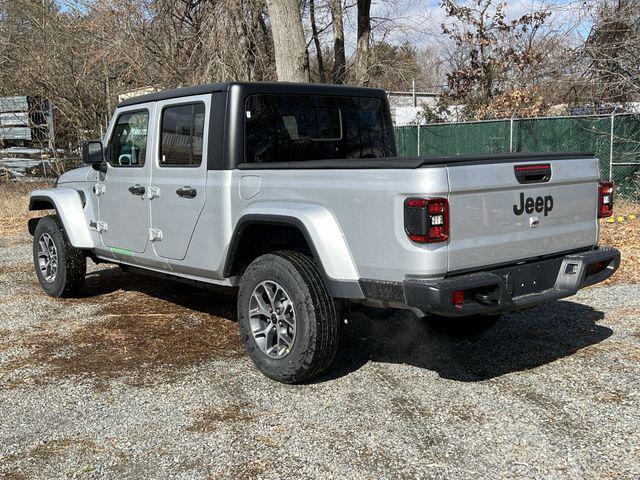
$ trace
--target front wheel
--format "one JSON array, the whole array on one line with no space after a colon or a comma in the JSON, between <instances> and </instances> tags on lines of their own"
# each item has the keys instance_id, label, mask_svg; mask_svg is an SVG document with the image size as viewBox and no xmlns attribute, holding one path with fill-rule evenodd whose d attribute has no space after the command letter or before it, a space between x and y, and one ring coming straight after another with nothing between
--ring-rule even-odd
<instances>
[{"instance_id":1,"label":"front wheel","mask_svg":"<svg viewBox=\"0 0 640 480\"><path fill-rule=\"evenodd\" d=\"M79 292L84 283L86 272L86 258L83 252L71 246L67 238L59 219L54 216L40 218L35 229L33 240L33 255L35 268L38 280L43 290L49 295L55 297L62 297L71 296Z\"/></svg>"},{"instance_id":2,"label":"front wheel","mask_svg":"<svg viewBox=\"0 0 640 480\"><path fill-rule=\"evenodd\" d=\"M310 379L328 368L334 357L338 346L338 312L333 298L329 296L315 262L309 257L298 252L282 251L260 256L248 266L241 280L238 299L238 316L242 340L252 360L261 372L270 378L283 383L299 383Z\"/></svg>"},{"instance_id":3,"label":"front wheel","mask_svg":"<svg viewBox=\"0 0 640 480\"><path fill-rule=\"evenodd\" d=\"M438 316L431 316L425 317L425 320L431 328L439 333L455 337L470 337L478 335L487 331L492 328L501 317L501 314L488 316L478 315L451 318Z\"/></svg>"}]
</instances>

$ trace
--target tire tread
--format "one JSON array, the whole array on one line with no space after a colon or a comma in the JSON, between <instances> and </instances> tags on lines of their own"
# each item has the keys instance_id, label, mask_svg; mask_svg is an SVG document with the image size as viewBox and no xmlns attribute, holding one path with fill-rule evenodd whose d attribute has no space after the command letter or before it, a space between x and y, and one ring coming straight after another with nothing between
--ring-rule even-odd
<instances>
[{"instance_id":1,"label":"tire tread","mask_svg":"<svg viewBox=\"0 0 640 480\"><path fill-rule=\"evenodd\" d=\"M320 307L319 315L315 315L319 341L320 355L308 377L318 375L328 368L333 360L337 351L338 343L338 312L333 298L329 295L315 261L308 256L296 251L283 251L275 253L290 261L298 270L300 274L304 273L303 277L312 295L312 305Z\"/></svg>"},{"instance_id":2,"label":"tire tread","mask_svg":"<svg viewBox=\"0 0 640 480\"><path fill-rule=\"evenodd\" d=\"M312 258L298 251L284 250L270 253L256 259L248 268L242 280L251 282L252 265L262 262L275 262L282 268L288 271L292 277L301 279L304 286L303 290L305 298L301 299L307 306L309 319L316 322L309 331L308 345L300 361L295 364L277 371L269 370L262 370L268 377L283 383L300 383L310 379L328 368L336 355L338 344L338 310L334 299L329 295L316 263ZM250 336L249 332L242 332L243 340L249 341ZM256 365L261 368L259 360ZM239 310L241 301L239 296ZM238 316L242 317L240 310Z\"/></svg>"},{"instance_id":3,"label":"tire tread","mask_svg":"<svg viewBox=\"0 0 640 480\"><path fill-rule=\"evenodd\" d=\"M56 297L70 297L76 295L81 289L84 284L86 273L86 257L83 251L75 248L70 244L62 223L57 215L51 215L40 218L34 233L34 265L36 269L36 273L46 293ZM57 246L59 250L58 254L59 262L59 272L62 276L62 284L57 288L52 290L45 287L37 270L38 268L36 258L36 243L40 234L44 231L53 235L54 241L58 240L62 244Z\"/></svg>"}]
</instances>

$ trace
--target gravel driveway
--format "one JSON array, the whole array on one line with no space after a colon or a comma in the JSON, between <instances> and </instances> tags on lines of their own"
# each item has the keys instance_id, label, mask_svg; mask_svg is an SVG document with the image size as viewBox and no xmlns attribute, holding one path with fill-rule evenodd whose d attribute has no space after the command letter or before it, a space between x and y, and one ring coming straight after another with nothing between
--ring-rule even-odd
<instances>
[{"instance_id":1,"label":"gravel driveway","mask_svg":"<svg viewBox=\"0 0 640 480\"><path fill-rule=\"evenodd\" d=\"M92 266L83 299L57 300L46 297L39 289L31 265L30 238L0 238L0 477L9 478L464 478L640 478L640 285L634 284L587 289L571 299L504 317L493 330L472 340L455 340L437 334L411 315L401 312L386 320L355 313L344 331L344 340L331 374L310 385L284 386L266 379L253 368L238 342L233 298L165 281L123 273L117 268Z\"/></svg>"}]
</instances>

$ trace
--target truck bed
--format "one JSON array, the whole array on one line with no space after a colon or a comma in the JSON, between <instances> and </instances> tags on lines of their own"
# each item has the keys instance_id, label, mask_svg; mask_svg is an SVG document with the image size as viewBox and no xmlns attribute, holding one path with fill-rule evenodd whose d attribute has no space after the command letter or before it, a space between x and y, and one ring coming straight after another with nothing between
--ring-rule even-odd
<instances>
[{"instance_id":1,"label":"truck bed","mask_svg":"<svg viewBox=\"0 0 640 480\"><path fill-rule=\"evenodd\" d=\"M549 161L553 160L594 158L594 153L569 152L538 153L516 153L444 156L398 157L337 159L284 162L256 163L242 163L237 166L242 170L278 170L321 169L325 170L338 169L414 169L424 167L460 164L469 164L517 163L532 161Z\"/></svg>"}]
</instances>

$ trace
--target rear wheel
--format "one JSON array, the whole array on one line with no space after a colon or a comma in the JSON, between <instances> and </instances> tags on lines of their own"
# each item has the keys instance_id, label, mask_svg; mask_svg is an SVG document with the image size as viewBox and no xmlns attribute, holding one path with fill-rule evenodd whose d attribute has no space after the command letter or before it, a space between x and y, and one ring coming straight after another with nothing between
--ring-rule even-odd
<instances>
[{"instance_id":1,"label":"rear wheel","mask_svg":"<svg viewBox=\"0 0 640 480\"><path fill-rule=\"evenodd\" d=\"M329 296L315 262L309 257L298 252L282 251L257 257L247 268L242 278L238 299L238 316L242 340L254 364L268 377L283 383L299 383L318 375L330 365L336 353L338 342L338 312L333 298Z\"/></svg>"},{"instance_id":2,"label":"rear wheel","mask_svg":"<svg viewBox=\"0 0 640 480\"><path fill-rule=\"evenodd\" d=\"M59 219L54 216L40 218L35 229L33 240L33 256L36 273L42 289L49 295L56 297L71 296L79 292L84 283L86 271L86 257L82 251L74 248L70 245Z\"/></svg>"},{"instance_id":3,"label":"rear wheel","mask_svg":"<svg viewBox=\"0 0 640 480\"><path fill-rule=\"evenodd\" d=\"M429 316L424 318L431 328L439 333L456 337L470 337L478 335L487 331L492 328L501 317L501 314L488 316L478 315L463 317L453 318L437 316Z\"/></svg>"}]
</instances>

